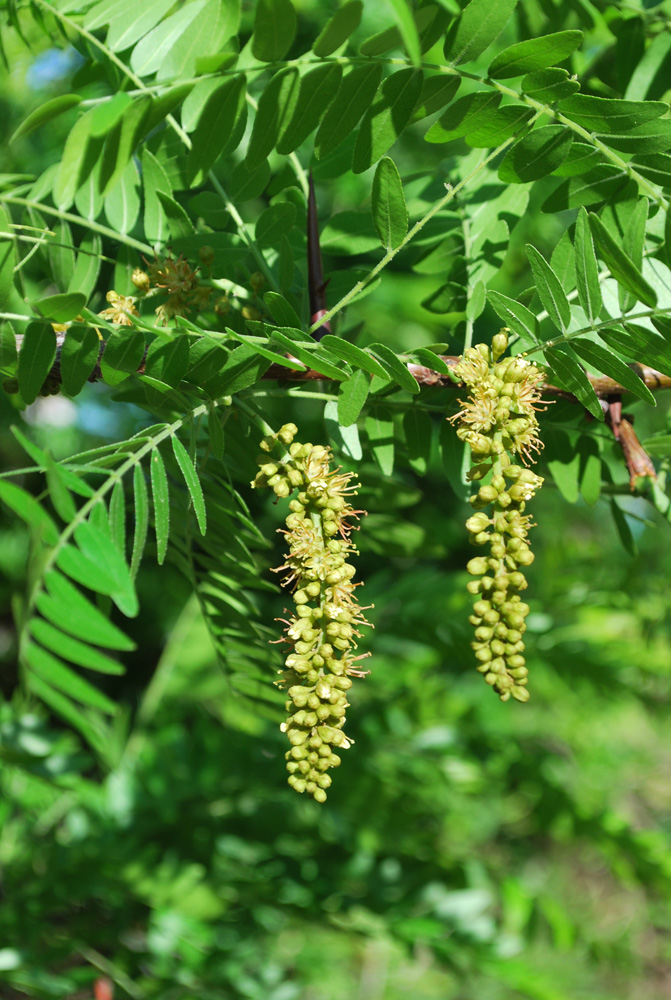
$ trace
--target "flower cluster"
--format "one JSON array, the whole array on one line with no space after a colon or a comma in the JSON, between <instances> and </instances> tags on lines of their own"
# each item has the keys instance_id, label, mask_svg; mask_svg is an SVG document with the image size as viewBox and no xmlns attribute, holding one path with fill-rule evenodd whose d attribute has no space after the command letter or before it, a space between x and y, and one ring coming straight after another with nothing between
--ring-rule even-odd
<instances>
[{"instance_id":1,"label":"flower cluster","mask_svg":"<svg viewBox=\"0 0 671 1000\"><path fill-rule=\"evenodd\" d=\"M356 550L349 538L353 529L349 519L364 512L353 510L348 497L357 491L351 483L352 474L330 469L331 449L295 441L296 425L286 423L276 434L263 438L260 470L252 485L271 488L282 499L298 490L297 496L290 501L284 534L290 547L284 564L276 570L285 573L283 585L291 588L295 609L285 628L285 639L291 647L278 685L287 689L287 720L281 727L292 747L286 754L289 784L297 791L310 793L318 802L323 802L332 779L327 772L341 763L337 751L347 749L351 744L343 729L352 677L366 675L355 664L364 657L352 655L361 625L368 625L355 595L354 568L347 560Z\"/></svg>"},{"instance_id":2,"label":"flower cluster","mask_svg":"<svg viewBox=\"0 0 671 1000\"><path fill-rule=\"evenodd\" d=\"M519 595L527 586L523 569L535 560L527 539L532 522L524 509L544 480L525 466L540 447L536 412L543 375L537 367L521 358L511 357L500 360L508 345L507 332L502 331L494 337L491 349L483 344L468 349L454 370L469 389L469 397L453 420L459 420L458 437L470 445L473 464L468 477L473 481L487 480L469 500L476 511L466 522L471 542L477 546L488 546L488 555L475 557L468 562L467 570L475 579L468 583L468 591L477 597L469 620L475 627L475 640L472 644L479 670L504 702L512 697L523 703L529 699L523 637L529 608ZM517 455L525 465L514 463Z\"/></svg>"},{"instance_id":3,"label":"flower cluster","mask_svg":"<svg viewBox=\"0 0 671 1000\"><path fill-rule=\"evenodd\" d=\"M162 259L157 258L148 267L147 272L136 271L132 277L137 286L136 276L142 275L146 280L147 288L154 288L168 295L167 301L156 308L156 316L165 324L175 316L186 316L192 308L199 310L205 309L209 304L213 289L200 281L198 273L199 268L193 269L185 258L181 255L176 258L169 256ZM200 250L201 261L208 269L214 260L214 252L211 247L202 246Z\"/></svg>"}]
</instances>

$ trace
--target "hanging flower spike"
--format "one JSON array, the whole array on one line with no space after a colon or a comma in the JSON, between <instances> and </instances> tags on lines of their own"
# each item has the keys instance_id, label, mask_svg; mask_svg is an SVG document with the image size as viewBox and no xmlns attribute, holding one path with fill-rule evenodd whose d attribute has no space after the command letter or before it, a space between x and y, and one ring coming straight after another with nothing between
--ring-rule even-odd
<instances>
[{"instance_id":1,"label":"hanging flower spike","mask_svg":"<svg viewBox=\"0 0 671 1000\"><path fill-rule=\"evenodd\" d=\"M356 491L352 474L330 469L331 448L296 442L297 427L286 423L277 433L262 440L259 472L251 486L269 486L279 498L287 498L297 489L297 496L290 501L284 534L290 547L284 564L275 571L284 573L283 585L291 588L295 610L284 631L285 640L291 648L277 685L287 689L287 718L281 727L292 746L286 755L289 784L298 792L306 792L322 803L332 779L327 772L341 763L337 751L347 749L352 743L343 730L352 678L367 674L355 665L367 655L353 656L359 626L368 625L355 595L354 568L347 559L357 551L349 538L353 529L350 519L365 512L354 510L348 500Z\"/></svg>"},{"instance_id":2,"label":"hanging flower spike","mask_svg":"<svg viewBox=\"0 0 671 1000\"><path fill-rule=\"evenodd\" d=\"M469 389L469 397L452 421L459 421L457 436L471 447L472 463L468 478L476 482L491 473L491 478L469 499L476 512L465 522L471 542L477 546L489 546L489 555L472 558L467 565L468 573L477 578L468 583L468 592L478 597L469 620L475 627L475 641L471 644L479 664L477 668L504 702L512 698L525 703L529 698L523 639L529 607L519 595L527 586L523 569L535 560L527 538L532 519L524 513L526 505L543 483L543 479L526 467L543 445L538 438L537 408L540 402L539 387L545 377L538 368L522 358L511 357L500 360L508 345L507 330L494 336L491 350L484 344L468 349L454 370ZM517 455L524 465L513 462Z\"/></svg>"}]
</instances>

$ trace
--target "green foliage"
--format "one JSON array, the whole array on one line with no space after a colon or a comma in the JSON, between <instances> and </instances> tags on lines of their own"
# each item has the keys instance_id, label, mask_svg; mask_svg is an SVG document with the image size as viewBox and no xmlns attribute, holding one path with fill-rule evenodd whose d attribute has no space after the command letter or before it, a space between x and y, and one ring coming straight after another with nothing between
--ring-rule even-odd
<instances>
[{"instance_id":1,"label":"green foliage","mask_svg":"<svg viewBox=\"0 0 671 1000\"><path fill-rule=\"evenodd\" d=\"M8 135L0 184L0 368L4 381L0 504L3 516L0 651L7 664L0 709L0 851L8 882L0 963L3 996L91 996L95 977L109 976L119 996L158 998L402 996L496 999L659 996L670 871L663 832L663 706L669 687L668 569L663 562L670 519L668 381L671 377L670 156L668 0L640 7L491 0L328 4L225 0L10 0L0 30ZM269 644L282 603L267 570L279 555L276 514L250 489L259 439L289 420L361 480L365 517L357 541L373 609L375 670L347 717L355 743L321 814L282 789L281 697L272 684L284 658ZM535 689L528 706L499 705L471 681L463 526L469 459L444 416L456 414L454 357L495 335L503 322L513 348L543 369L548 407L538 412L547 487L534 503L536 563L530 568L527 658ZM315 341L305 236L309 168L316 186L331 332ZM647 454L612 404L620 397Z\"/></svg>"}]
</instances>

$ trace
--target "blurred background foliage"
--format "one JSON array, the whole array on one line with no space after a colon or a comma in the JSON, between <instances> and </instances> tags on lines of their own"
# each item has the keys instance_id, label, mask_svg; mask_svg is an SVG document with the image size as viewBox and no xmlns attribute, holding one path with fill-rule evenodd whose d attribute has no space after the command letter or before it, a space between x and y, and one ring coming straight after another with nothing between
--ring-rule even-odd
<instances>
[{"instance_id":1,"label":"blurred background foliage","mask_svg":"<svg viewBox=\"0 0 671 1000\"><path fill-rule=\"evenodd\" d=\"M124 626L137 644L124 677L106 677L106 693L118 702L116 755L104 772L77 736L22 693L16 674L12 597L24 590L29 541L27 528L5 518L0 529L1 610L0 805L0 996L86 999L101 976L114 983L115 996L167 1000L342 1000L474 1000L657 1000L671 991L671 797L668 710L671 676L670 528L641 498L625 499L631 551L623 550L607 501L567 503L551 479L534 504L536 562L531 569L528 662L534 697L527 706L499 703L472 668L463 499L451 489L434 446L426 462L401 453L393 481L363 456L360 502L370 513L360 531L360 572L375 629L364 641L374 652L371 675L354 690L347 731L355 740L324 807L293 794L284 784L281 695L255 703L236 694L217 662L197 603L176 568L145 563L138 578L142 615ZM95 384L74 403L56 396L20 413L2 396L3 428L14 422L57 457L127 436L152 420L150 414ZM434 284L400 257L375 292L353 305L347 322L363 323L362 337L405 349L445 339L441 318L418 306ZM8 131L48 96L71 89L77 55L3 34L11 70L2 74L1 107ZM540 5L560 20L571 6L594 12L584 78L596 93L616 93L627 41L624 4ZM532 205L515 232L499 281L509 296L519 292L519 248L530 235L542 250L551 249L566 224ZM1 146L5 171L38 173L58 158L67 129L57 120L16 147ZM271 425L295 419L305 439L324 440L323 403L297 393L264 399L264 413ZM361 206L369 196L370 175L334 175L316 177L326 213ZM245 491L271 548L260 554L260 573L280 560L280 509ZM592 439L607 432L562 402L544 416L544 428ZM419 157L435 157L437 177L450 176L444 152L408 135L395 159L405 177ZM671 393L658 393L656 413L634 403L640 437L671 427ZM260 619L270 624L283 608L281 595L258 592ZM3 468L24 464L17 442L3 433L0 458ZM321 4L297 1L302 24L320 23ZM375 32L386 3L366 2L364 27ZM244 489L253 458L238 455L232 473ZM627 478L614 446L603 441L617 483ZM324 257L337 296L339 257ZM421 398L445 406L445 389ZM432 416L434 444L441 418ZM243 8L250 29L253 4Z\"/></svg>"}]
</instances>

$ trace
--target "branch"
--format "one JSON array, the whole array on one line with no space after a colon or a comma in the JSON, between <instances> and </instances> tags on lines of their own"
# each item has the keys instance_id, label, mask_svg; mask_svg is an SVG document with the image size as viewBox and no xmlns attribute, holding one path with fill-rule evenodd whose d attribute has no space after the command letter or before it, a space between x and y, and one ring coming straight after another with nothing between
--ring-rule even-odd
<instances>
[{"instance_id":1,"label":"branch","mask_svg":"<svg viewBox=\"0 0 671 1000\"><path fill-rule=\"evenodd\" d=\"M331 381L317 370L309 369L302 371L290 370L280 365L271 365L262 378L282 381ZM407 363L408 370L416 379L420 385L450 388L459 388L463 383L455 383L449 376L417 364ZM671 378L645 365L633 363L628 366L636 373L651 391L671 388ZM610 395L623 395L629 391L611 378L586 374L597 396L604 398ZM549 382L543 385L543 392L562 397L577 402L576 397L569 392ZM440 358L450 367L454 367L460 360L459 356L444 356Z\"/></svg>"}]
</instances>

